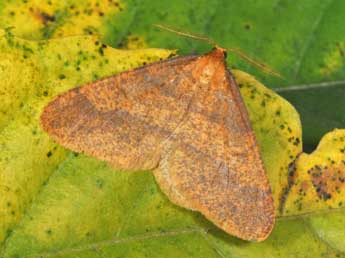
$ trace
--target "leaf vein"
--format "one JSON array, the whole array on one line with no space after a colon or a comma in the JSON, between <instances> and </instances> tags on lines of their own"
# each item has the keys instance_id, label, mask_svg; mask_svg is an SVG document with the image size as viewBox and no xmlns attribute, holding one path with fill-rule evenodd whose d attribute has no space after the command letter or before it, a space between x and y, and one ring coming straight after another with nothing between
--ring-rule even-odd
<instances>
[{"instance_id":1,"label":"leaf vein","mask_svg":"<svg viewBox=\"0 0 345 258\"><path fill-rule=\"evenodd\" d=\"M293 78L295 78L296 79L299 74L303 62L307 52L312 42L315 37L317 31L320 27L320 25L322 22L328 9L330 8L335 1L333 0L331 0L326 6L315 21L312 28L310 33L308 37L306 37L306 39L301 51L300 57L297 61L296 63L296 67L295 72Z\"/></svg>"},{"instance_id":2,"label":"leaf vein","mask_svg":"<svg viewBox=\"0 0 345 258\"><path fill-rule=\"evenodd\" d=\"M115 245L120 244L139 241L143 241L163 237L169 237L187 234L199 233L203 233L205 229L199 228L181 228L181 229L162 232L156 233L145 233L140 235L136 235L131 237L121 238L116 237L112 239L86 245L78 247L72 248L68 248L61 250L53 250L46 252L38 254L27 256L29 258L47 257L51 256L72 254L84 251L93 250Z\"/></svg>"}]
</instances>

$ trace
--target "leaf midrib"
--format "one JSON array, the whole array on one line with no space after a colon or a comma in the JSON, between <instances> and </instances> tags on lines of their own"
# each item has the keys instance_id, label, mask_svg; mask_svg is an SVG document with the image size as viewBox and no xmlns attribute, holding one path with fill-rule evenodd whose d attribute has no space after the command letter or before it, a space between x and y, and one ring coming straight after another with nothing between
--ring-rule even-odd
<instances>
[{"instance_id":1,"label":"leaf midrib","mask_svg":"<svg viewBox=\"0 0 345 258\"><path fill-rule=\"evenodd\" d=\"M320 13L319 17L315 20L314 24L311 30L310 29L310 34L307 36L301 51L300 56L296 63L295 67L296 69L294 73L293 78L295 78L295 80L298 76L307 52L311 45L315 36L315 35L323 21L326 12L328 11L335 1L334 0L330 0L330 1L324 8Z\"/></svg>"},{"instance_id":2,"label":"leaf midrib","mask_svg":"<svg viewBox=\"0 0 345 258\"><path fill-rule=\"evenodd\" d=\"M39 253L27 256L26 257L28 258L47 257L55 255L64 255L76 253L84 251L89 251L105 247L132 242L148 240L163 237L168 237L181 235L188 234L198 233L199 234L204 234L207 232L202 228L194 227L196 228L184 228L162 232L157 233L149 233L139 234L134 236L121 238L116 237L111 239L97 242L77 247L57 250L52 250L47 252Z\"/></svg>"},{"instance_id":3,"label":"leaf midrib","mask_svg":"<svg viewBox=\"0 0 345 258\"><path fill-rule=\"evenodd\" d=\"M326 81L322 82L305 84L293 85L285 87L281 87L271 88L276 92L289 92L298 91L309 90L320 89L337 87L343 85L345 89L345 80L338 80L336 81Z\"/></svg>"}]
</instances>

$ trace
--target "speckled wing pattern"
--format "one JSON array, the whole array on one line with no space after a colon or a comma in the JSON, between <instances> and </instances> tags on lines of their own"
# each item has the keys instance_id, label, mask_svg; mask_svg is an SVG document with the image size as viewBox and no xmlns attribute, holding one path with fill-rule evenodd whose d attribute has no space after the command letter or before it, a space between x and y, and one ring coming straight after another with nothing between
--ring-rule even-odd
<instances>
[{"instance_id":1,"label":"speckled wing pattern","mask_svg":"<svg viewBox=\"0 0 345 258\"><path fill-rule=\"evenodd\" d=\"M59 143L77 152L81 152L109 162L114 168L128 170L152 169L158 166L160 155L160 144L173 132L184 117L194 91L188 88L192 82L190 75L193 69L192 62L196 57L191 56L186 58L175 58L171 60L161 62L161 65L150 65L93 82L71 90L59 96L46 106L41 116L41 122L44 129Z\"/></svg>"},{"instance_id":2,"label":"speckled wing pattern","mask_svg":"<svg viewBox=\"0 0 345 258\"><path fill-rule=\"evenodd\" d=\"M157 182L162 190L175 204L200 212L216 225L228 233L246 240L261 241L268 236L274 225L274 206L271 191L259 150L244 104L234 80L226 68L223 49L217 48L206 55L182 57L160 62L84 85L59 96L46 107L41 118L43 128L59 143L77 152L83 152L109 162L116 168L125 170L142 169L153 169Z\"/></svg>"}]
</instances>

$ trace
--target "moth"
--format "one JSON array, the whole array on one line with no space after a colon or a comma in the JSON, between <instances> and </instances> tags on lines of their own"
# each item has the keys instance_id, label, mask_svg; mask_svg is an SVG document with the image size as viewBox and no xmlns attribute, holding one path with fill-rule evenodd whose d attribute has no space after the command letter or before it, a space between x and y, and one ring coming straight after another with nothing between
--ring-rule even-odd
<instances>
[{"instance_id":1,"label":"moth","mask_svg":"<svg viewBox=\"0 0 345 258\"><path fill-rule=\"evenodd\" d=\"M266 239L274 226L275 212L271 190L254 132L251 126L246 108L231 72L227 69L225 61L226 50L220 47L216 47L208 54L177 57L147 65L86 84L68 91L58 96L46 106L41 116L42 127L58 143L74 151L83 153L106 161L119 170L152 170L158 185L172 202L187 209L198 211L217 226L226 232L245 240L260 241Z\"/></svg>"}]
</instances>

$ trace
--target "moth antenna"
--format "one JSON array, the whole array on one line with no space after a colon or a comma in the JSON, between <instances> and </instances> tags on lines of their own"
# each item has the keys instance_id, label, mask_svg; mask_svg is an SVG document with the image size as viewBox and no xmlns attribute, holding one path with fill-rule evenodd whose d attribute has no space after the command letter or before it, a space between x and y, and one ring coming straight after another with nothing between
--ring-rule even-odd
<instances>
[{"instance_id":1,"label":"moth antenna","mask_svg":"<svg viewBox=\"0 0 345 258\"><path fill-rule=\"evenodd\" d=\"M274 71L274 70L264 63L256 60L250 57L242 51L240 49L234 48L224 48L227 50L235 54L241 58L254 66L258 68L264 72L273 76L284 79L284 77L279 74L280 73Z\"/></svg>"},{"instance_id":2,"label":"moth antenna","mask_svg":"<svg viewBox=\"0 0 345 258\"><path fill-rule=\"evenodd\" d=\"M250 57L242 51L240 49L234 48L224 48L227 50L235 54L244 60L268 74L281 78L283 78L280 74L276 72L267 65ZM153 24L153 26L176 34L184 37L191 38L203 41L215 47L219 47L217 43L212 39L208 37L201 35L194 34L180 31L172 28L168 26L159 24Z\"/></svg>"},{"instance_id":3,"label":"moth antenna","mask_svg":"<svg viewBox=\"0 0 345 258\"><path fill-rule=\"evenodd\" d=\"M212 39L202 35L199 35L185 32L179 31L168 26L159 24L153 24L153 26L167 31L172 32L180 36L187 37L187 38L191 38L203 41L208 43L216 47L217 45L217 43Z\"/></svg>"}]
</instances>

